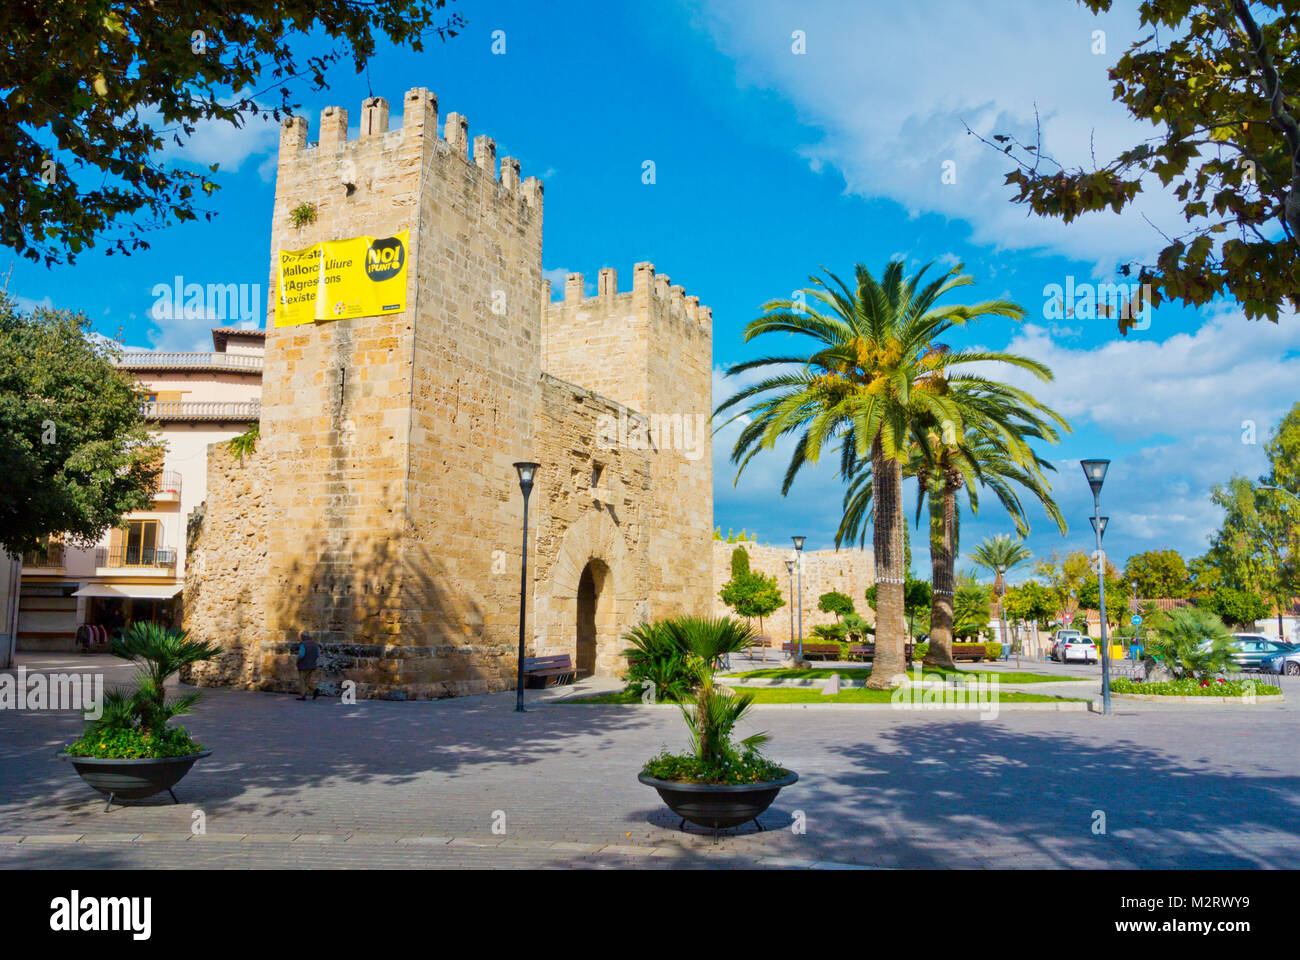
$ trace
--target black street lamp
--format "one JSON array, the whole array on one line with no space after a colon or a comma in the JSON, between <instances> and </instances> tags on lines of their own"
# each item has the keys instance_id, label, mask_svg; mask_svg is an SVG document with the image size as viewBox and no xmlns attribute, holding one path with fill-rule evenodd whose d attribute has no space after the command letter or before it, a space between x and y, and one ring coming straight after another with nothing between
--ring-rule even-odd
<instances>
[{"instance_id":1,"label":"black street lamp","mask_svg":"<svg viewBox=\"0 0 1300 960\"><path fill-rule=\"evenodd\" d=\"M1094 516L1090 518L1095 533L1098 564L1099 608L1102 649L1101 653L1103 714L1108 715L1112 713L1109 681L1110 651L1107 633L1104 575L1105 571L1105 560L1102 550L1102 542L1108 519L1100 515L1099 496L1110 462L1104 459L1082 460L1081 465L1094 496Z\"/></svg>"},{"instance_id":2,"label":"black street lamp","mask_svg":"<svg viewBox=\"0 0 1300 960\"><path fill-rule=\"evenodd\" d=\"M801 535L792 537L797 556L798 578L798 658L797 663L802 663L802 559L802 553L806 537Z\"/></svg>"},{"instance_id":3,"label":"black street lamp","mask_svg":"<svg viewBox=\"0 0 1300 960\"><path fill-rule=\"evenodd\" d=\"M523 531L521 561L520 617L518 647L516 712L525 712L524 697L525 624L526 618L528 530L528 507L529 497L534 484L534 475L540 464L533 462L517 462L513 464L517 471L519 485L523 495Z\"/></svg>"},{"instance_id":4,"label":"black street lamp","mask_svg":"<svg viewBox=\"0 0 1300 960\"><path fill-rule=\"evenodd\" d=\"M785 563L789 579L789 594L793 600L794 594L794 573L796 565L796 561L787 559ZM790 636L792 648L795 641L795 603L790 604Z\"/></svg>"}]
</instances>

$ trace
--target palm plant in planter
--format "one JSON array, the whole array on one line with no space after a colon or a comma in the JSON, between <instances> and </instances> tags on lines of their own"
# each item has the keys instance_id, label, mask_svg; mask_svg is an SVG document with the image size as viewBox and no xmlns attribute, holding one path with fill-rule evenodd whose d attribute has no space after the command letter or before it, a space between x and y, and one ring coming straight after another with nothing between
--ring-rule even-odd
<instances>
[{"instance_id":1,"label":"palm plant in planter","mask_svg":"<svg viewBox=\"0 0 1300 960\"><path fill-rule=\"evenodd\" d=\"M171 789L206 752L181 726L169 726L171 719L189 712L200 697L197 693L167 699L166 679L183 667L210 658L220 651L217 645L189 640L187 632L152 622L136 622L112 640L111 653L140 667L135 690L106 692L99 718L88 721L82 736L60 753L92 787L109 796L107 809L115 799L141 799L166 790L175 799Z\"/></svg>"},{"instance_id":2,"label":"palm plant in planter","mask_svg":"<svg viewBox=\"0 0 1300 960\"><path fill-rule=\"evenodd\" d=\"M725 618L680 617L653 625L683 657L692 682L690 692L679 704L689 732L689 752L676 754L664 751L647 762L639 776L640 781L655 788L668 806L684 820L717 830L753 820L762 829L756 818L771 805L780 789L797 781L797 775L760 755L759 749L769 738L762 732L735 743L731 735L752 704L752 695L735 693L716 683L715 668L720 658L753 645L754 631L750 625Z\"/></svg>"}]
</instances>

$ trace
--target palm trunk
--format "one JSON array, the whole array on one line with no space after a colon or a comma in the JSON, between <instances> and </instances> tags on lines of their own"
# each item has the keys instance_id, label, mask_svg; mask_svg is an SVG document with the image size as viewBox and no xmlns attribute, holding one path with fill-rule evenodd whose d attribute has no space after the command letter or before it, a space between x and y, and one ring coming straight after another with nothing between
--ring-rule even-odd
<instances>
[{"instance_id":1,"label":"palm trunk","mask_svg":"<svg viewBox=\"0 0 1300 960\"><path fill-rule=\"evenodd\" d=\"M905 651L906 629L904 602L904 583L903 510L901 496L901 463L884 457L878 436L873 442L871 450L875 506L873 539L877 595L875 653L872 672L865 686L874 689L887 689L894 685L895 678L906 673Z\"/></svg>"},{"instance_id":2,"label":"palm trunk","mask_svg":"<svg viewBox=\"0 0 1300 960\"><path fill-rule=\"evenodd\" d=\"M955 548L956 493L945 484L938 502L932 493L930 498L931 512L931 549L933 590L929 647L924 665L957 669L952 656Z\"/></svg>"}]
</instances>

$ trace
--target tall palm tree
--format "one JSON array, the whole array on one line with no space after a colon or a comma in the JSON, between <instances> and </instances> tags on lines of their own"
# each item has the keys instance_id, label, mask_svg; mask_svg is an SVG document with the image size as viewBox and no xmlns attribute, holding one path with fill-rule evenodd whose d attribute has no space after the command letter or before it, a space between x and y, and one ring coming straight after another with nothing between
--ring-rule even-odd
<instances>
[{"instance_id":1,"label":"tall palm tree","mask_svg":"<svg viewBox=\"0 0 1300 960\"><path fill-rule=\"evenodd\" d=\"M832 273L810 278L814 286L803 291L808 303L777 299L764 304L765 314L746 325L746 342L770 332L811 338L816 348L808 355L771 355L731 366L729 376L767 367L777 371L721 403L714 415L738 408L727 421L748 417L731 454L740 475L753 457L787 435L798 434L781 490L785 496L802 466L817 462L827 443L839 443L841 476L853 476L860 461L869 457L874 497L873 530L877 587L876 654L869 687L888 688L892 677L905 671L904 564L901 486L903 465L908 461L914 421L951 422L960 436L965 422L948 383L955 369L972 364L1006 363L1044 376L1046 368L1033 360L999 351L951 349L939 340L954 328L986 315L1023 318L1023 307L999 299L971 305L939 305L946 294L975 282L957 266L922 286L927 267L907 278L902 262L892 261L878 281L864 265L856 265L853 289Z\"/></svg>"},{"instance_id":2,"label":"tall palm tree","mask_svg":"<svg viewBox=\"0 0 1300 960\"><path fill-rule=\"evenodd\" d=\"M1059 436L1056 428L1070 429L1063 419L1030 396L1007 385L986 382L974 385L958 381L953 391L966 416L967 429L960 439L937 423L920 422L915 425L912 458L904 472L918 478L917 520L918 525L927 499L929 504L931 564L933 585L929 651L924 661L931 665L956 667L952 658L954 577L960 526L957 495L965 487L971 513L978 513L980 489L992 490L1021 533L1029 532L1028 520L1017 487L1030 492L1064 533L1066 525L1043 473L1055 468L1029 445L1032 440L1056 443ZM844 518L837 533L836 543L865 538L865 523L870 514L871 485L869 471L862 469L851 481L844 500Z\"/></svg>"}]
</instances>

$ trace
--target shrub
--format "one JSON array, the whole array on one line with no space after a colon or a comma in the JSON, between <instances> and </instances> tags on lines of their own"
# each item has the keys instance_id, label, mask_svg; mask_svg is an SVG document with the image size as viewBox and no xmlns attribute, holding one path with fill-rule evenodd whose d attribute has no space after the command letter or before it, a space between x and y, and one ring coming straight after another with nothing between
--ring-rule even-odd
<instances>
[{"instance_id":1,"label":"shrub","mask_svg":"<svg viewBox=\"0 0 1300 960\"><path fill-rule=\"evenodd\" d=\"M929 642L923 642L921 643L915 644L913 651L913 660L922 660L928 655L929 649Z\"/></svg>"},{"instance_id":2,"label":"shrub","mask_svg":"<svg viewBox=\"0 0 1300 960\"><path fill-rule=\"evenodd\" d=\"M646 774L663 779L705 783L747 783L784 776L783 769L758 756L758 748L769 739L765 733L755 734L736 743L732 739L733 731L752 703L752 694L736 694L714 684L714 669L719 658L752 645L754 630L747 624L726 618L679 617L653 625L684 658L693 682L691 700L680 704L689 735L690 750L683 754L660 753L642 768Z\"/></svg>"},{"instance_id":3,"label":"shrub","mask_svg":"<svg viewBox=\"0 0 1300 960\"><path fill-rule=\"evenodd\" d=\"M833 624L817 625L813 627L811 631L814 637L825 642L837 642L845 640L847 636L847 628L842 622Z\"/></svg>"},{"instance_id":4,"label":"shrub","mask_svg":"<svg viewBox=\"0 0 1300 960\"><path fill-rule=\"evenodd\" d=\"M992 661L1000 659L1002 655L1003 647L1001 643L996 641L985 642L986 654L986 660Z\"/></svg>"},{"instance_id":5,"label":"shrub","mask_svg":"<svg viewBox=\"0 0 1300 960\"><path fill-rule=\"evenodd\" d=\"M667 628L665 620L654 623L639 623L623 637L631 645L623 651L628 660L626 693L641 693L647 683L653 684L655 701L677 702L687 695L692 685L692 677L684 654Z\"/></svg>"},{"instance_id":6,"label":"shrub","mask_svg":"<svg viewBox=\"0 0 1300 960\"><path fill-rule=\"evenodd\" d=\"M197 693L167 700L165 686L167 678L182 668L210 658L220 651L214 644L189 640L186 632L154 622L135 622L112 638L111 651L117 657L134 662L139 668L135 689L129 692L109 691L104 695L101 714L98 719L88 721L83 735L67 749L69 753L79 756L115 758L142 758L186 755L201 750L182 727L167 726L174 717L188 713L200 697Z\"/></svg>"},{"instance_id":7,"label":"shrub","mask_svg":"<svg viewBox=\"0 0 1300 960\"><path fill-rule=\"evenodd\" d=\"M1145 659L1159 659L1176 680L1189 679L1208 680L1220 673L1235 672L1240 669L1232 659L1231 636L1221 619L1210 611L1197 607L1189 607L1170 611L1164 624L1150 633L1144 651Z\"/></svg>"},{"instance_id":8,"label":"shrub","mask_svg":"<svg viewBox=\"0 0 1300 960\"><path fill-rule=\"evenodd\" d=\"M861 616L855 613L851 613L844 616L841 622L846 631L848 640L853 643L860 643L869 635L874 635L874 628Z\"/></svg>"}]
</instances>

